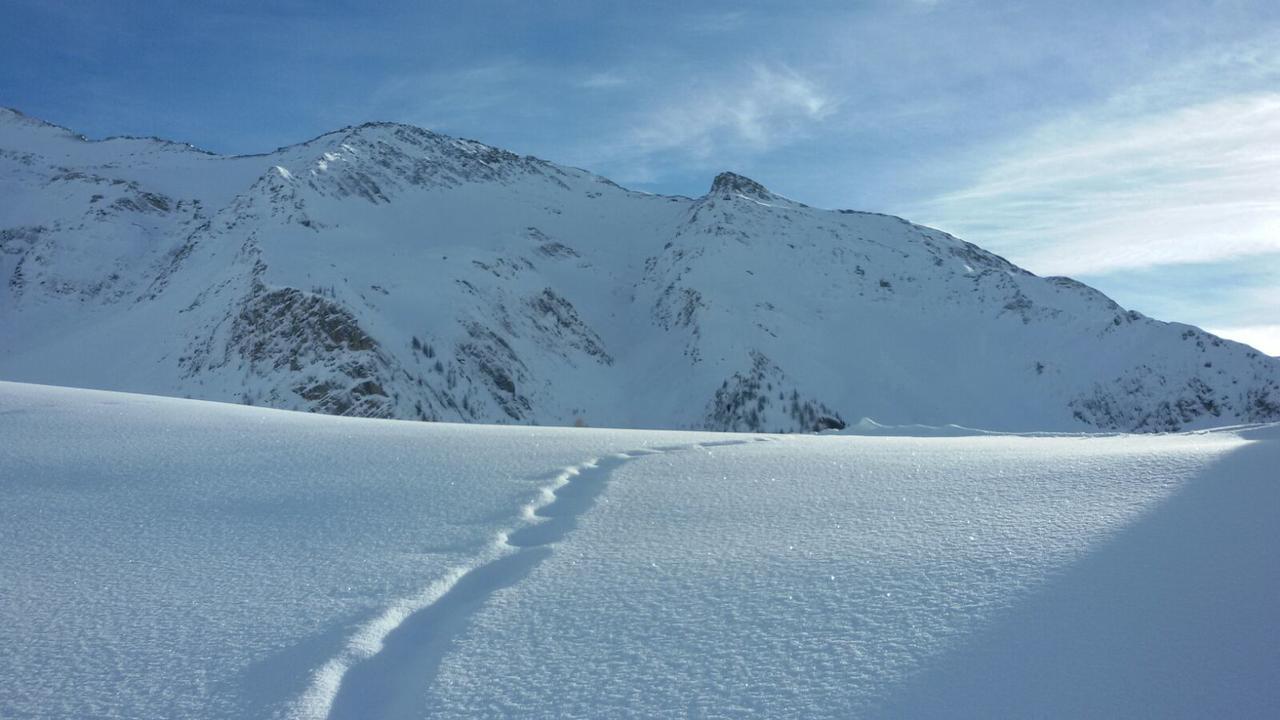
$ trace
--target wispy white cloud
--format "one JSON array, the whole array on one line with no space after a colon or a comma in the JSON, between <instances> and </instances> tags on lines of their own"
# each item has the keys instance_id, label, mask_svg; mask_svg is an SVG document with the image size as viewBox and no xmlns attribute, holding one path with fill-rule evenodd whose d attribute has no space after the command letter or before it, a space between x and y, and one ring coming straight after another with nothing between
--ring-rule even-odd
<instances>
[{"instance_id":1,"label":"wispy white cloud","mask_svg":"<svg viewBox=\"0 0 1280 720\"><path fill-rule=\"evenodd\" d=\"M733 75L708 79L667 100L656 110L646 114L627 136L624 142L637 153L642 154L676 149L707 157L728 146L743 145L759 150L765 150L785 142L831 115L837 105L834 99L815 82L790 69L756 65Z\"/></svg>"},{"instance_id":2,"label":"wispy white cloud","mask_svg":"<svg viewBox=\"0 0 1280 720\"><path fill-rule=\"evenodd\" d=\"M1215 100L1169 112L1148 113L1090 124L1078 119L1043 128L996 159L972 186L930 201L918 209L917 216L1010 255L1035 270L1054 274L1091 273L1166 264L1203 262L1280 250L1280 94L1264 93Z\"/></svg>"},{"instance_id":3,"label":"wispy white cloud","mask_svg":"<svg viewBox=\"0 0 1280 720\"><path fill-rule=\"evenodd\" d=\"M647 183L688 170L724 169L816 134L839 107L836 95L810 76L779 64L749 63L727 67L689 67L678 62L616 65L588 68L552 66L497 60L481 65L436 69L384 78L363 104L340 112L404 121L503 145L516 117L523 145L512 149L603 172L623 183Z\"/></svg>"},{"instance_id":4,"label":"wispy white cloud","mask_svg":"<svg viewBox=\"0 0 1280 720\"><path fill-rule=\"evenodd\" d=\"M1179 263L1198 263L1280 251L1280 95L1269 80L1280 79L1280 52L1251 45L1240 50L1214 52L1115 96L1107 103L1039 127L1018 140L989 150L990 157L970 185L911 207L912 215L1006 254L1035 271L1059 274L1095 273Z\"/></svg>"},{"instance_id":5,"label":"wispy white cloud","mask_svg":"<svg viewBox=\"0 0 1280 720\"><path fill-rule=\"evenodd\" d=\"M641 101L615 116L616 123L599 128L596 136L568 150L571 161L587 166L608 170L612 178L627 183L647 183L682 172L738 167L761 155L820 133L824 122L832 118L840 106L836 95L817 81L788 67L756 64L694 75L681 84L649 84ZM670 74L679 75L681 70L672 67Z\"/></svg>"}]
</instances>

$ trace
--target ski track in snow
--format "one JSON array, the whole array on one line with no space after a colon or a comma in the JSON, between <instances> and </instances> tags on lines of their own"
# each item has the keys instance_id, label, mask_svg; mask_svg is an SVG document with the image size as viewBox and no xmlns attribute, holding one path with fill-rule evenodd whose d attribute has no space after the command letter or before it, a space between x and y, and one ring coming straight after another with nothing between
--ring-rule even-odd
<instances>
[{"instance_id":1,"label":"ski track in snow","mask_svg":"<svg viewBox=\"0 0 1280 720\"><path fill-rule=\"evenodd\" d=\"M726 440L632 450L596 458L562 469L535 499L519 509L520 525L497 533L492 543L472 561L453 567L416 595L395 602L354 634L341 653L316 670L306 691L284 713L289 720L303 720L420 717L423 699L454 639L466 626L467 618L495 592L519 582L552 552L551 547L576 527L578 517L590 509L604 491L613 472L622 465L645 456L772 441L762 436L747 440Z\"/></svg>"}]
</instances>

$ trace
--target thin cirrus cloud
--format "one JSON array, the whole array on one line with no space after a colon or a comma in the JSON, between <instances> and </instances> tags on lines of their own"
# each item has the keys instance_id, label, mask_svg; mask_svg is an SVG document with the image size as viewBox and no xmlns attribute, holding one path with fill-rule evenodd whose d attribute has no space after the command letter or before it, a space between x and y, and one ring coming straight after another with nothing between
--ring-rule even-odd
<instances>
[{"instance_id":1,"label":"thin cirrus cloud","mask_svg":"<svg viewBox=\"0 0 1280 720\"><path fill-rule=\"evenodd\" d=\"M344 110L353 117L358 111L405 120L444 131L472 135L603 172L622 182L647 182L691 168L751 158L817 133L824 121L835 117L840 105L835 94L814 79L788 67L759 63L727 73L682 73L679 66L592 69L588 71L497 61L485 65L393 77L384 80L358 108ZM671 84L653 81L652 76L685 76L686 82Z\"/></svg>"},{"instance_id":2,"label":"thin cirrus cloud","mask_svg":"<svg viewBox=\"0 0 1280 720\"><path fill-rule=\"evenodd\" d=\"M609 126L597 134L597 140L572 149L570 156L589 167L605 170L618 181L645 183L709 165L726 166L749 159L821 132L823 123L835 117L840 105L837 95L809 77L787 67L758 64L727 76L707 75L677 87L650 89L636 106L604 121Z\"/></svg>"},{"instance_id":3,"label":"thin cirrus cloud","mask_svg":"<svg viewBox=\"0 0 1280 720\"><path fill-rule=\"evenodd\" d=\"M702 84L666 101L662 107L646 116L629 134L627 141L640 154L670 150L691 151L699 157L707 157L722 149L722 144L743 145L756 150L764 150L789 140L832 114L837 106L834 100L814 82L789 69L756 65L744 82L718 82Z\"/></svg>"},{"instance_id":4,"label":"thin cirrus cloud","mask_svg":"<svg viewBox=\"0 0 1280 720\"><path fill-rule=\"evenodd\" d=\"M1003 150L970 186L928 201L914 210L917 217L1011 256L1031 269L1058 274L1094 274L1169 264L1200 263L1280 251L1280 93L1259 93L1213 100L1169 111L1158 110L1115 119L1094 121L1078 118L1038 129L1027 138Z\"/></svg>"},{"instance_id":5,"label":"thin cirrus cloud","mask_svg":"<svg viewBox=\"0 0 1280 720\"><path fill-rule=\"evenodd\" d=\"M1075 275L1113 296L1120 303L1160 318L1190 322L1280 356L1280 230L1280 91L1280 39L1273 36L1245 45L1213 48L1116 93L1107 101L1035 127L1018 138L971 154L969 179L958 188L905 208L911 218L944 228L991 249L1038 273Z\"/></svg>"}]
</instances>

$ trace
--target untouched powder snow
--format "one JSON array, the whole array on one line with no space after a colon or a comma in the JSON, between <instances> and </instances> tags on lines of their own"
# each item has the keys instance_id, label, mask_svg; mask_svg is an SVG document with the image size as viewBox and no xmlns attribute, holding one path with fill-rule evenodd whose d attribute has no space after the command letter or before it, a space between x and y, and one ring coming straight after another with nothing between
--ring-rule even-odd
<instances>
[{"instance_id":1,"label":"untouched powder snow","mask_svg":"<svg viewBox=\"0 0 1280 720\"><path fill-rule=\"evenodd\" d=\"M339 418L173 399L0 382L0 718L737 717L1263 717L1280 707L1280 633L1276 625L1280 427L1266 426L1182 435L902 437L784 436L447 425Z\"/></svg>"},{"instance_id":2,"label":"untouched powder snow","mask_svg":"<svg viewBox=\"0 0 1280 720\"><path fill-rule=\"evenodd\" d=\"M1256 463L1238 478L1229 453L1250 451L1231 434L1145 438L802 438L652 458L619 470L596 507L552 557L514 587L502 589L471 622L432 687L420 688L417 716L445 717L528 716L549 708L563 716L830 717L1131 717L1159 707L1158 717L1262 716L1280 696L1273 686L1280 655L1274 644L1277 531L1213 532L1214 523L1272 529L1277 485ZM1162 525L1156 539L1135 547L1124 528ZM1184 494L1232 497L1172 514ZM983 666L952 650L974 642ZM884 702L904 696L904 682L907 712L885 712ZM1204 600L1247 592L1217 609ZM1199 671L1228 657L1231 670ZM1251 510L1238 505L1245 494L1263 504ZM1182 693L1165 697L1164 687L1187 682ZM1241 638L1238 631L1256 625L1257 637ZM1248 560L1217 565L1235 553Z\"/></svg>"}]
</instances>

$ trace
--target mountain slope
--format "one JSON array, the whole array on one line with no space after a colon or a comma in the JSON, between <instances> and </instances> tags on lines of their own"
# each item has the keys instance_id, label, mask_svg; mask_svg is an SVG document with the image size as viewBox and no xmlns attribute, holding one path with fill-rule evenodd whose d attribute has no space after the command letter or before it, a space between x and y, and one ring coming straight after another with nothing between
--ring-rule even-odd
<instances>
[{"instance_id":1,"label":"mountain slope","mask_svg":"<svg viewBox=\"0 0 1280 720\"><path fill-rule=\"evenodd\" d=\"M1192 327L1150 320L1067 278L1039 278L945 233L879 214L814 209L775 195L754 181L724 172L701 199L634 193L587 172L402 125L376 123L345 129L264 155L225 157L157 139L118 138L94 142L10 110L0 115L0 329L0 378L217 399L339 414L464 421L786 431L834 427L865 415L887 423L957 424L1008 430L1167 430L1280 419L1280 361Z\"/></svg>"}]
</instances>

